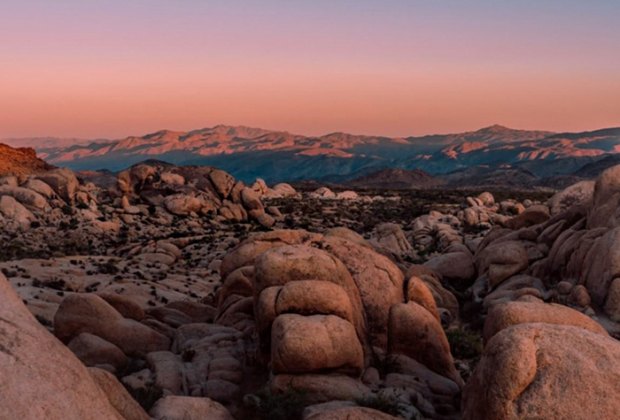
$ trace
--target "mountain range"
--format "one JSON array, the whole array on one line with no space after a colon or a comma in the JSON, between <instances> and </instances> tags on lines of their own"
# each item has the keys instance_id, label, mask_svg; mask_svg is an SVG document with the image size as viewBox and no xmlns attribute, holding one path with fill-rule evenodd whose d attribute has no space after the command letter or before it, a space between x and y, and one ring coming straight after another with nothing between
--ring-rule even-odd
<instances>
[{"instance_id":1,"label":"mountain range","mask_svg":"<svg viewBox=\"0 0 620 420\"><path fill-rule=\"evenodd\" d=\"M41 139L8 139L3 142L14 145L30 145L36 149L40 157L52 164L78 170L104 169L117 171L147 159L157 159L180 165L209 165L219 167L244 180L251 181L258 177L270 182L312 180L335 182L346 182L388 169L421 170L432 175L457 179L475 174L514 173L551 185L560 184L579 175L579 171L597 173L596 167L607 167L606 163L617 160L615 154L620 153L620 128L611 128L579 133L556 133L544 131L518 130L495 125L471 132L413 137L393 137L354 135L345 133L333 133L322 136L308 136L241 126L218 126L185 132L164 130L142 136L132 136L118 140L82 140L45 138Z\"/></svg>"}]
</instances>

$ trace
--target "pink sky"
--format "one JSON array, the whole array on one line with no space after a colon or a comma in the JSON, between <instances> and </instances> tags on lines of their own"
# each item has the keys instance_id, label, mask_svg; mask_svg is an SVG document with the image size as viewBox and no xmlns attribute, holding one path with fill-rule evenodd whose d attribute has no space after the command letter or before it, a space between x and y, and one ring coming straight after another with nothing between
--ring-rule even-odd
<instances>
[{"instance_id":1,"label":"pink sky","mask_svg":"<svg viewBox=\"0 0 620 420\"><path fill-rule=\"evenodd\" d=\"M305 2L277 1L174 1L168 0L91 2L63 0L56 2L27 0L7 6L0 17L0 138L32 136L120 137L163 129L185 130L220 124L256 126L308 134L322 134L333 131L391 135L412 135L470 130L495 123L521 128L575 131L620 125L620 6L611 0L586 2L550 0L510 2L483 0L460 2L342 0Z\"/></svg>"}]
</instances>

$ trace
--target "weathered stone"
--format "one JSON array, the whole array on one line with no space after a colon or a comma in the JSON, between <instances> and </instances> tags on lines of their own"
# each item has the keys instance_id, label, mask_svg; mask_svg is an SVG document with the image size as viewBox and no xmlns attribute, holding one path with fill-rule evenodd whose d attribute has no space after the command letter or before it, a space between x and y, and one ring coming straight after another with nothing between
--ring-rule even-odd
<instances>
[{"instance_id":1,"label":"weathered stone","mask_svg":"<svg viewBox=\"0 0 620 420\"><path fill-rule=\"evenodd\" d=\"M83 332L94 334L118 346L127 355L143 355L152 351L165 350L169 348L170 342L168 338L148 327L134 320L125 318L104 300L95 294L72 294L63 299L54 318L54 334L63 341L67 341Z\"/></svg>"},{"instance_id":2,"label":"weathered stone","mask_svg":"<svg viewBox=\"0 0 620 420\"><path fill-rule=\"evenodd\" d=\"M271 357L272 369L274 373L308 373L330 369L358 373L362 371L364 364L364 357L362 347L358 339L353 325L339 317L331 315L323 315L303 316L292 314L284 314L277 317L273 324L271 344Z\"/></svg>"},{"instance_id":3,"label":"weathered stone","mask_svg":"<svg viewBox=\"0 0 620 420\"><path fill-rule=\"evenodd\" d=\"M571 326L535 323L517 325L503 330L493 337L486 346L483 356L464 391L463 398L463 418L467 420L542 418L614 419L620 411L620 383L618 379L620 375L620 345L612 338L577 327Z\"/></svg>"},{"instance_id":4,"label":"weathered stone","mask_svg":"<svg viewBox=\"0 0 620 420\"><path fill-rule=\"evenodd\" d=\"M575 310L562 305L531 302L509 302L509 303L494 306L488 315L484 328L484 337L485 341L489 340L496 334L502 330L514 325L528 323L542 323L574 326L586 329L593 332L607 336L607 333L601 325L587 316Z\"/></svg>"},{"instance_id":5,"label":"weathered stone","mask_svg":"<svg viewBox=\"0 0 620 420\"><path fill-rule=\"evenodd\" d=\"M156 420L233 420L233 417L227 409L219 403L208 398L200 397L202 398L182 396L166 396L158 401L150 411L150 415Z\"/></svg>"}]
</instances>

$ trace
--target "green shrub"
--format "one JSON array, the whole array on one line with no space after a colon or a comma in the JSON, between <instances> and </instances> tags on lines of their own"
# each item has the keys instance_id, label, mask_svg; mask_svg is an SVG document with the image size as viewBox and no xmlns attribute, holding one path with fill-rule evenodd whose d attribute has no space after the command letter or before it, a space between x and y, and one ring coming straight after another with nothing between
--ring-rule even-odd
<instances>
[{"instance_id":1,"label":"green shrub","mask_svg":"<svg viewBox=\"0 0 620 420\"><path fill-rule=\"evenodd\" d=\"M257 410L258 418L266 420L292 420L301 419L302 413L305 407L310 405L304 392L291 390L281 394L275 394L267 389L263 389L255 394L259 400Z\"/></svg>"},{"instance_id":2,"label":"green shrub","mask_svg":"<svg viewBox=\"0 0 620 420\"><path fill-rule=\"evenodd\" d=\"M483 349L482 339L480 335L468 330L460 328L448 330L446 333L450 346L452 354L457 358L462 359L474 359L480 357Z\"/></svg>"}]
</instances>

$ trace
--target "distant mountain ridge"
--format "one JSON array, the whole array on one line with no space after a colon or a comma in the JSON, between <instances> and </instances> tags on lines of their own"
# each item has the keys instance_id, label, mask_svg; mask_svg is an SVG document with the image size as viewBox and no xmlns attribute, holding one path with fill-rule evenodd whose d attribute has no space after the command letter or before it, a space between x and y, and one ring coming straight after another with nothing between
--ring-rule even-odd
<instances>
[{"instance_id":1,"label":"distant mountain ridge","mask_svg":"<svg viewBox=\"0 0 620 420\"><path fill-rule=\"evenodd\" d=\"M238 178L249 181L261 176L269 182L306 180L347 181L385 169L422 170L434 176L443 175L476 167L499 168L511 167L540 178L568 176L579 170L585 165L595 165L598 161L620 153L620 127L579 133L556 133L544 131L517 130L495 125L471 132L413 137L394 137L355 135L344 133L333 133L322 136L309 136L242 126L217 125L213 127L184 132L164 130L142 136L132 136L115 141L101 140L77 144L56 146L50 143L35 146L41 157L53 164L79 170L105 169L116 171L147 159L158 159L179 165L207 165L220 167Z\"/></svg>"}]
</instances>

